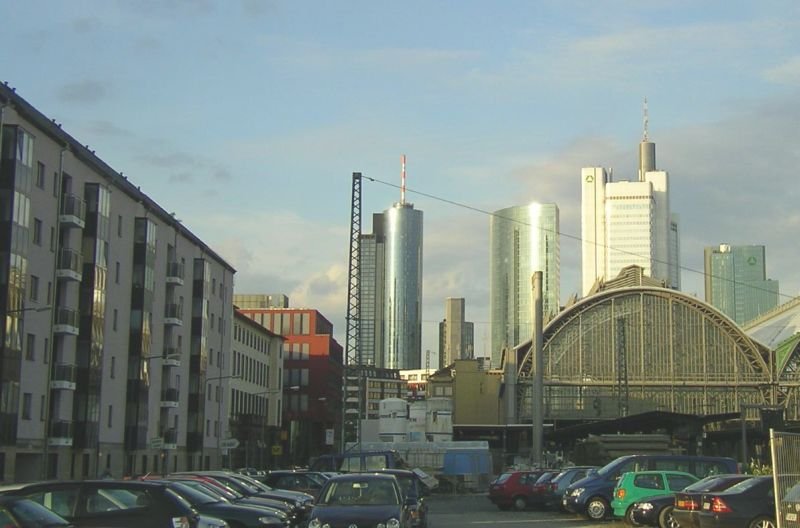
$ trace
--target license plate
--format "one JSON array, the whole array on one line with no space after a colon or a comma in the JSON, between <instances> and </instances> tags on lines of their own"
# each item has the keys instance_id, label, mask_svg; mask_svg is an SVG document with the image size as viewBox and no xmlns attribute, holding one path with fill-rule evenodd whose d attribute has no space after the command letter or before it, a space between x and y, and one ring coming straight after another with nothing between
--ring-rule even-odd
<instances>
[{"instance_id":1,"label":"license plate","mask_svg":"<svg viewBox=\"0 0 800 528\"><path fill-rule=\"evenodd\" d=\"M703 509L705 510L709 510L710 508L710 502L703 502Z\"/></svg>"},{"instance_id":2,"label":"license plate","mask_svg":"<svg viewBox=\"0 0 800 528\"><path fill-rule=\"evenodd\" d=\"M796 521L797 519L797 513L787 513L786 516L786 520L789 521Z\"/></svg>"}]
</instances>

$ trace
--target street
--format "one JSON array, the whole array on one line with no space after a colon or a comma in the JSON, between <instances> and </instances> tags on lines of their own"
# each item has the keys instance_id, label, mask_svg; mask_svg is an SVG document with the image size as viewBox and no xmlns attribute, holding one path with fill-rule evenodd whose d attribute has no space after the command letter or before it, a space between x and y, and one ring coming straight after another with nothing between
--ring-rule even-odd
<instances>
[{"instance_id":1,"label":"street","mask_svg":"<svg viewBox=\"0 0 800 528\"><path fill-rule=\"evenodd\" d=\"M501 526L513 527L518 526L554 526L568 528L595 528L599 526L605 528L621 528L625 525L621 521L609 522L594 522L578 516L551 511L531 510L522 512L512 511L501 511L488 501L485 494L469 494L467 495L433 495L426 497L429 507L429 528L456 528L466 526L482 527Z\"/></svg>"}]
</instances>

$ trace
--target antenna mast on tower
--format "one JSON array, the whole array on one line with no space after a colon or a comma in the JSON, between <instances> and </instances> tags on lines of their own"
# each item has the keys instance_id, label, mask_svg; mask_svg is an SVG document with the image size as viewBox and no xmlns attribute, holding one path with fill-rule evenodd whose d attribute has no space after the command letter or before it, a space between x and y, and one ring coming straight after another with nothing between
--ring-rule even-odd
<instances>
[{"instance_id":1,"label":"antenna mast on tower","mask_svg":"<svg viewBox=\"0 0 800 528\"><path fill-rule=\"evenodd\" d=\"M645 96L643 104L643 142L648 142L648 127L649 121L648 110L647 99Z\"/></svg>"},{"instance_id":2,"label":"antenna mast on tower","mask_svg":"<svg viewBox=\"0 0 800 528\"><path fill-rule=\"evenodd\" d=\"M400 204L403 205L405 204L406 182L406 157L404 153L401 157L401 197Z\"/></svg>"}]
</instances>

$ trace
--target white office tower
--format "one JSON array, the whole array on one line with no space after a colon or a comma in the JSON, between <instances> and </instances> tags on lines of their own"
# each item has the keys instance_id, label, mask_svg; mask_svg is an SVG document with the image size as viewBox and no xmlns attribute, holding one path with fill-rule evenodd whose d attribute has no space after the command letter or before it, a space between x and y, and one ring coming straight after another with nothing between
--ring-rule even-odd
<instances>
[{"instance_id":1,"label":"white office tower","mask_svg":"<svg viewBox=\"0 0 800 528\"><path fill-rule=\"evenodd\" d=\"M664 280L671 288L680 289L678 217L670 213L668 172L655 170L655 144L648 141L646 128L639 150L638 180L613 182L610 171L600 167L583 168L581 174L582 188L582 293L587 295L597 280L608 280L616 277L622 268L634 264L642 267L648 276Z\"/></svg>"}]
</instances>

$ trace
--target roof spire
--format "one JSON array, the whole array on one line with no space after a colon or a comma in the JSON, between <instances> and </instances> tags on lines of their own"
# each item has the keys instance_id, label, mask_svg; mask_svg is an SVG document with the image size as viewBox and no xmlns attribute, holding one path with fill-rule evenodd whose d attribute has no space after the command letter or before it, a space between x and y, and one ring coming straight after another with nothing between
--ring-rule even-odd
<instances>
[{"instance_id":1,"label":"roof spire","mask_svg":"<svg viewBox=\"0 0 800 528\"><path fill-rule=\"evenodd\" d=\"M401 198L400 203L405 205L406 181L406 157L404 153L401 157Z\"/></svg>"},{"instance_id":2,"label":"roof spire","mask_svg":"<svg viewBox=\"0 0 800 528\"><path fill-rule=\"evenodd\" d=\"M643 142L648 142L648 128L649 120L648 111L647 98L645 95L643 105Z\"/></svg>"}]
</instances>

